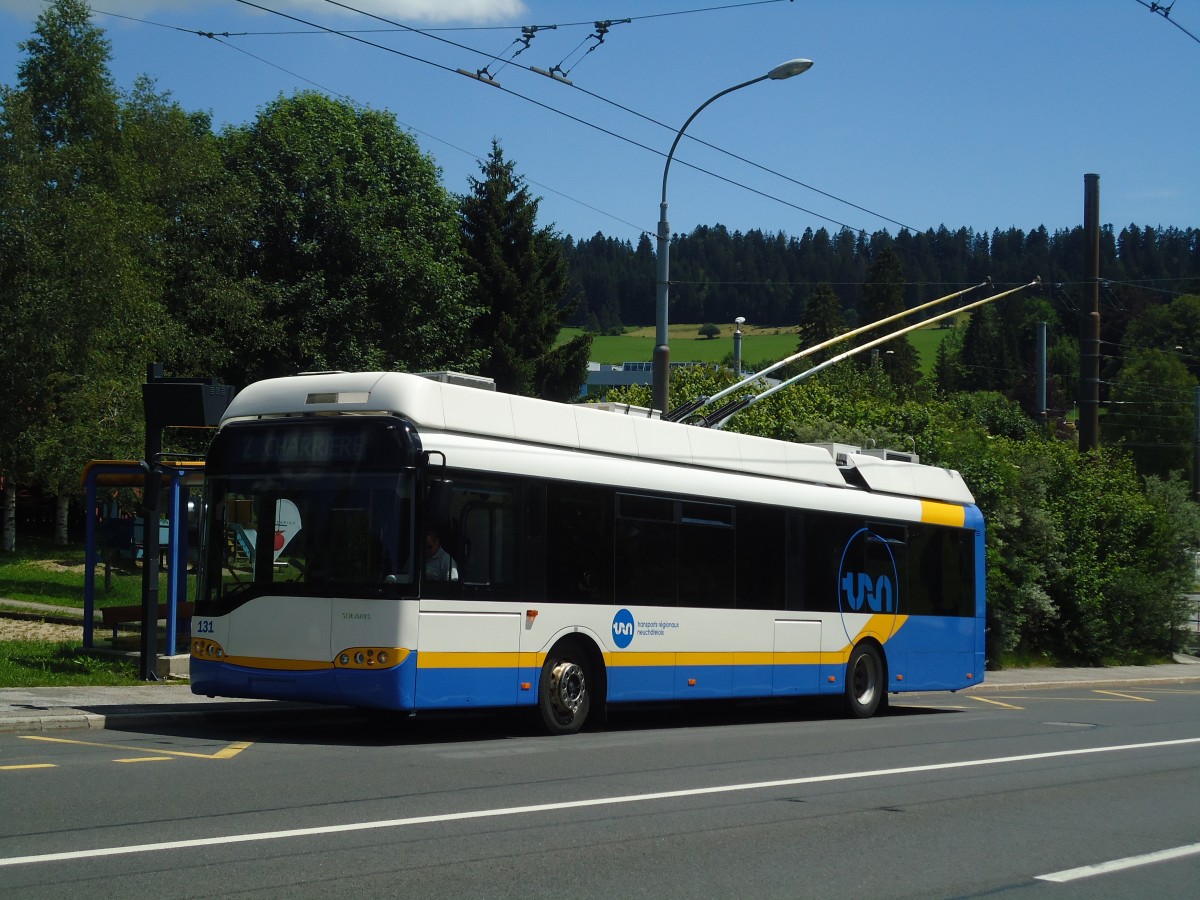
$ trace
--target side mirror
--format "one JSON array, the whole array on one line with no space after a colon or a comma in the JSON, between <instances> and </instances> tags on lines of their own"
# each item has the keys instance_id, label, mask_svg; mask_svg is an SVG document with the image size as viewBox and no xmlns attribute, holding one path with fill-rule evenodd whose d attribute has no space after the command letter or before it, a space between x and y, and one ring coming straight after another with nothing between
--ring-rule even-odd
<instances>
[{"instance_id":1,"label":"side mirror","mask_svg":"<svg viewBox=\"0 0 1200 900\"><path fill-rule=\"evenodd\" d=\"M448 522L450 517L451 503L454 484L452 480L444 478L429 479L426 500L425 517L427 521L440 526Z\"/></svg>"}]
</instances>

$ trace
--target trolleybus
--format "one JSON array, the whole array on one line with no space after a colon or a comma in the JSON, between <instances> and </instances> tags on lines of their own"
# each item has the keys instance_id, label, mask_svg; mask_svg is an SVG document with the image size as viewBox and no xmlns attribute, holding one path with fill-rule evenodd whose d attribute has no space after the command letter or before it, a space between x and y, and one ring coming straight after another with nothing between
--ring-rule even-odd
<instances>
[{"instance_id":1,"label":"trolleybus","mask_svg":"<svg viewBox=\"0 0 1200 900\"><path fill-rule=\"evenodd\" d=\"M203 559L192 631L191 686L201 695L285 699L408 711L528 706L552 733L572 733L616 703L841 694L851 715L868 718L886 705L889 692L965 689L984 680L984 525L971 493L957 472L921 464L910 456L838 445L799 444L662 421L643 412L550 402L499 393L464 377L384 373L320 373L262 381L241 390L228 408L207 456Z\"/></svg>"}]
</instances>

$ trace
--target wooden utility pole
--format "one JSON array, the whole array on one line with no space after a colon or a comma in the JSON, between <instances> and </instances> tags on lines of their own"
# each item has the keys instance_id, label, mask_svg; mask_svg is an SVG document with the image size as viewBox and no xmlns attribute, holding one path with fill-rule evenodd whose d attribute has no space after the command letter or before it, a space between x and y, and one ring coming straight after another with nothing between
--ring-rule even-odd
<instances>
[{"instance_id":1,"label":"wooden utility pole","mask_svg":"<svg viewBox=\"0 0 1200 900\"><path fill-rule=\"evenodd\" d=\"M1099 388L1100 384L1099 241L1100 235L1099 212L1099 174L1085 174L1084 219L1086 301L1083 305L1080 320L1080 376L1078 393L1079 409L1079 451L1084 452L1097 449L1099 441Z\"/></svg>"}]
</instances>

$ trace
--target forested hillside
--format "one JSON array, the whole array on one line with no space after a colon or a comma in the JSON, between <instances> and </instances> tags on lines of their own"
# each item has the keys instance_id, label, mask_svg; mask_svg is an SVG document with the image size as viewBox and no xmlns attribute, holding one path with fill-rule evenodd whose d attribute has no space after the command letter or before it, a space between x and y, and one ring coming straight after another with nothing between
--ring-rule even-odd
<instances>
[{"instance_id":1,"label":"forested hillside","mask_svg":"<svg viewBox=\"0 0 1200 900\"><path fill-rule=\"evenodd\" d=\"M1023 284L1040 275L1046 287L1043 296L1061 316L1078 309L1085 273L1083 228L1050 232L1042 226L1028 232L1015 227L983 234L966 228L871 234L807 229L800 237L756 231L732 232L717 224L674 236L671 245L671 314L673 321L729 323L738 315L757 325L794 327L801 321L810 294L822 281L832 284L851 326L858 322L869 263L885 245L895 250L904 271L904 300L908 307L991 277L997 286ZM1133 315L1172 296L1200 291L1200 230L1130 225L1117 231L1106 225L1101 234L1101 269L1106 336L1122 331ZM655 254L650 238L644 234L636 245L599 234L587 239L565 239L573 280L583 299L571 322L601 333L621 326L646 325L654 321Z\"/></svg>"},{"instance_id":2,"label":"forested hillside","mask_svg":"<svg viewBox=\"0 0 1200 900\"><path fill-rule=\"evenodd\" d=\"M1034 414L1035 331L1038 323L1047 323L1050 414L1066 416L1077 396L1079 315L1089 298L1083 230L995 230L989 235L967 229L865 234L806 230L800 238L706 226L673 238L671 249L671 321L730 323L739 315L756 327L798 328L806 344L991 279L997 292L1041 278L1042 285L963 316L942 344L933 382L923 387L947 393L976 390L999 391ZM1186 437L1191 416L1190 401L1181 400L1200 373L1200 324L1193 324L1193 302L1200 293L1200 230L1129 225L1117 232L1109 225L1101 231L1102 400L1111 407L1109 438L1123 437L1144 470L1161 473L1189 467ZM564 239L579 303L572 322L600 334L654 321L655 261L650 239L643 235L636 246L598 234L587 240ZM1149 401L1136 386L1146 382L1157 384L1161 410L1136 409ZM1170 352L1171 361L1147 360L1134 351ZM894 363L912 355L906 341L896 342ZM913 366L906 364L893 380L914 382ZM885 300L870 300L880 288L888 293Z\"/></svg>"}]
</instances>

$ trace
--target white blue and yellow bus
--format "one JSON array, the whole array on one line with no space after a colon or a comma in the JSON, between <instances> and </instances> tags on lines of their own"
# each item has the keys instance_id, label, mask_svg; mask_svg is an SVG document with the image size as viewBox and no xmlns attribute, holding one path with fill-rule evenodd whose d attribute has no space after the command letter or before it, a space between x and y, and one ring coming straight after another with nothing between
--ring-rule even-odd
<instances>
[{"instance_id":1,"label":"white blue and yellow bus","mask_svg":"<svg viewBox=\"0 0 1200 900\"><path fill-rule=\"evenodd\" d=\"M894 692L962 689L984 678L984 537L982 516L958 473L879 452L777 441L658 420L639 412L546 402L450 382L468 379L389 373L321 373L258 382L240 392L229 407L207 457L203 563L193 625L191 682L194 693L213 696L289 699L409 711L512 707L536 708L551 733L572 733L614 703L841 694L852 716L873 716Z\"/></svg>"}]
</instances>

